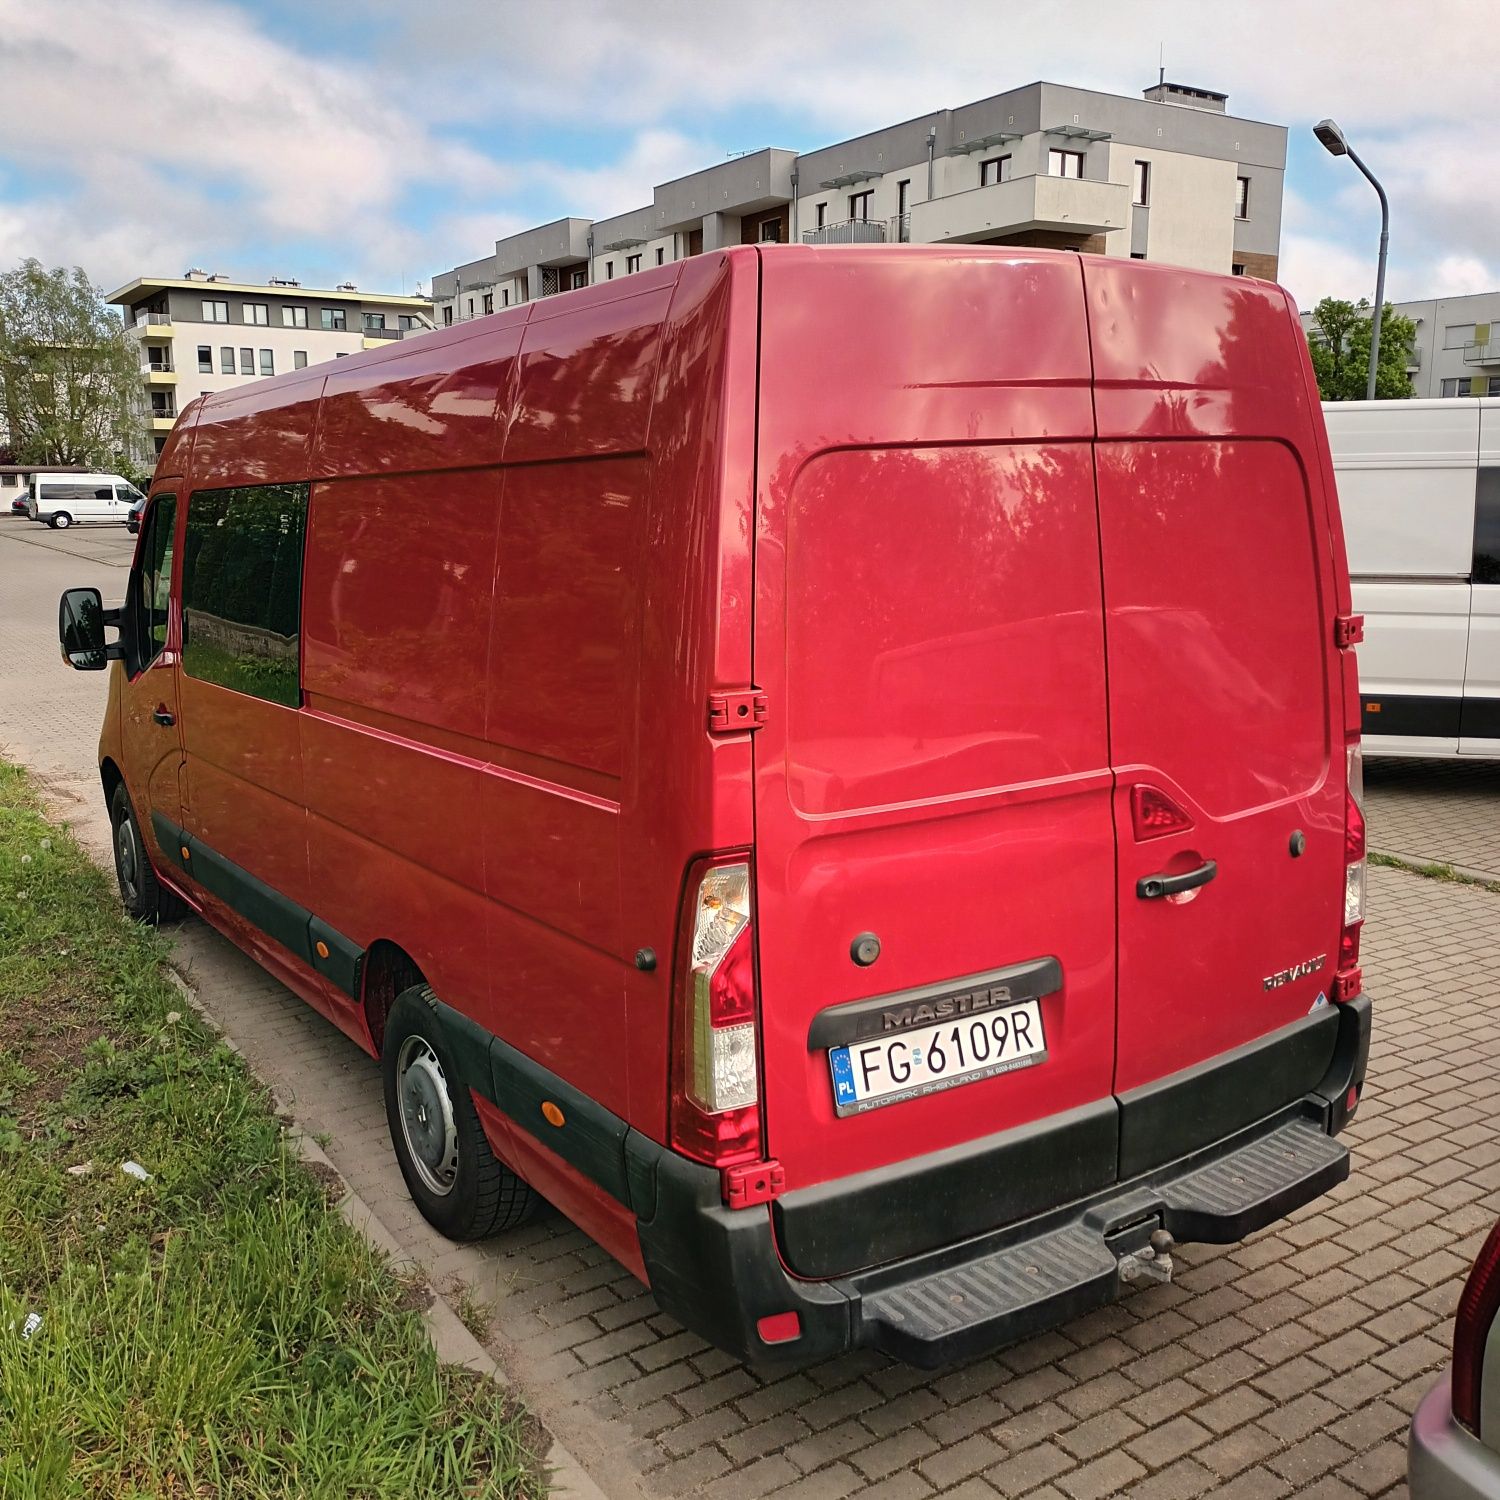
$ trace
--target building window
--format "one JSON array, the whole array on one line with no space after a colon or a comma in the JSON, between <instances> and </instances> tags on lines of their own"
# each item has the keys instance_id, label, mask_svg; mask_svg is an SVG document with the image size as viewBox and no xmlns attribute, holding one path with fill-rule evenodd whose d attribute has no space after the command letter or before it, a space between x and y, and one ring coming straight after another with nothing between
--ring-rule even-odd
<instances>
[{"instance_id":1,"label":"building window","mask_svg":"<svg viewBox=\"0 0 1500 1500\"><path fill-rule=\"evenodd\" d=\"M471 297L467 299L467 316L472 319L475 315L475 308L474 299Z\"/></svg>"},{"instance_id":2,"label":"building window","mask_svg":"<svg viewBox=\"0 0 1500 1500\"><path fill-rule=\"evenodd\" d=\"M642 257L640 253L636 253L627 257L626 266L627 274L633 274L640 271Z\"/></svg>"},{"instance_id":3,"label":"building window","mask_svg":"<svg viewBox=\"0 0 1500 1500\"><path fill-rule=\"evenodd\" d=\"M1446 326L1444 333L1444 341L1443 348L1448 349L1462 349L1468 344L1476 342L1475 337L1476 324Z\"/></svg>"},{"instance_id":4,"label":"building window","mask_svg":"<svg viewBox=\"0 0 1500 1500\"><path fill-rule=\"evenodd\" d=\"M183 574L184 643L180 665L188 676L292 708L300 704L299 667L301 569L308 489L305 483L249 486L195 492L188 505Z\"/></svg>"},{"instance_id":5,"label":"building window","mask_svg":"<svg viewBox=\"0 0 1500 1500\"><path fill-rule=\"evenodd\" d=\"M862 192L848 195L849 220L869 221L873 190L866 190Z\"/></svg>"},{"instance_id":6,"label":"building window","mask_svg":"<svg viewBox=\"0 0 1500 1500\"><path fill-rule=\"evenodd\" d=\"M1250 184L1250 178L1243 176L1236 178L1236 199L1235 218L1242 220L1248 219Z\"/></svg>"},{"instance_id":7,"label":"building window","mask_svg":"<svg viewBox=\"0 0 1500 1500\"><path fill-rule=\"evenodd\" d=\"M307 309L303 307L282 306L282 320L283 326L297 328L304 328L308 327L307 314Z\"/></svg>"},{"instance_id":8,"label":"building window","mask_svg":"<svg viewBox=\"0 0 1500 1500\"><path fill-rule=\"evenodd\" d=\"M213 373L213 354L211 346L198 346L197 350L198 360L198 368L200 373Z\"/></svg>"},{"instance_id":9,"label":"building window","mask_svg":"<svg viewBox=\"0 0 1500 1500\"><path fill-rule=\"evenodd\" d=\"M175 417L175 406L172 392L151 392L151 409L153 417Z\"/></svg>"},{"instance_id":10,"label":"building window","mask_svg":"<svg viewBox=\"0 0 1500 1500\"><path fill-rule=\"evenodd\" d=\"M1448 397L1485 396L1489 391L1489 378L1484 376L1443 379L1441 386L1441 396Z\"/></svg>"},{"instance_id":11,"label":"building window","mask_svg":"<svg viewBox=\"0 0 1500 1500\"><path fill-rule=\"evenodd\" d=\"M259 371L262 376L271 376L275 375L274 362L274 355L272 349L259 349Z\"/></svg>"},{"instance_id":12,"label":"building window","mask_svg":"<svg viewBox=\"0 0 1500 1500\"><path fill-rule=\"evenodd\" d=\"M242 347L239 352L239 374L249 377L255 373L254 358L254 349Z\"/></svg>"},{"instance_id":13,"label":"building window","mask_svg":"<svg viewBox=\"0 0 1500 1500\"><path fill-rule=\"evenodd\" d=\"M1008 154L984 160L980 164L980 185L985 186L1010 180L1012 173L1012 158Z\"/></svg>"},{"instance_id":14,"label":"building window","mask_svg":"<svg viewBox=\"0 0 1500 1500\"><path fill-rule=\"evenodd\" d=\"M1048 171L1051 176L1082 180L1083 175L1084 152L1051 148L1048 153Z\"/></svg>"},{"instance_id":15,"label":"building window","mask_svg":"<svg viewBox=\"0 0 1500 1500\"><path fill-rule=\"evenodd\" d=\"M1130 252L1130 258L1143 261L1147 258L1145 252Z\"/></svg>"},{"instance_id":16,"label":"building window","mask_svg":"<svg viewBox=\"0 0 1500 1500\"><path fill-rule=\"evenodd\" d=\"M402 331L410 331L416 329L418 325L415 316L411 315L398 315L398 328Z\"/></svg>"},{"instance_id":17,"label":"building window","mask_svg":"<svg viewBox=\"0 0 1500 1500\"><path fill-rule=\"evenodd\" d=\"M442 310L444 326L451 326L453 322L453 306L447 305Z\"/></svg>"},{"instance_id":18,"label":"building window","mask_svg":"<svg viewBox=\"0 0 1500 1500\"><path fill-rule=\"evenodd\" d=\"M826 202L820 202L815 205L815 226L819 228L824 227L826 220L826 212L827 206Z\"/></svg>"},{"instance_id":19,"label":"building window","mask_svg":"<svg viewBox=\"0 0 1500 1500\"><path fill-rule=\"evenodd\" d=\"M308 361L307 351L297 350L293 352L293 368L298 370L306 368Z\"/></svg>"},{"instance_id":20,"label":"building window","mask_svg":"<svg viewBox=\"0 0 1500 1500\"><path fill-rule=\"evenodd\" d=\"M586 267L572 269L570 281L570 289L580 289L588 285L588 271Z\"/></svg>"},{"instance_id":21,"label":"building window","mask_svg":"<svg viewBox=\"0 0 1500 1500\"><path fill-rule=\"evenodd\" d=\"M1232 263L1231 270L1233 275L1242 276L1246 273L1246 265L1243 263Z\"/></svg>"},{"instance_id":22,"label":"building window","mask_svg":"<svg viewBox=\"0 0 1500 1500\"><path fill-rule=\"evenodd\" d=\"M268 304L245 303L242 307L243 323L259 326L264 326L268 324Z\"/></svg>"},{"instance_id":23,"label":"building window","mask_svg":"<svg viewBox=\"0 0 1500 1500\"><path fill-rule=\"evenodd\" d=\"M233 375L236 371L234 348L228 346L221 346L220 353L220 371L226 375Z\"/></svg>"},{"instance_id":24,"label":"building window","mask_svg":"<svg viewBox=\"0 0 1500 1500\"><path fill-rule=\"evenodd\" d=\"M510 292L508 288L502 290L502 306L507 308L510 304Z\"/></svg>"},{"instance_id":25,"label":"building window","mask_svg":"<svg viewBox=\"0 0 1500 1500\"><path fill-rule=\"evenodd\" d=\"M229 318L227 301L202 300L202 313L203 321L218 323L227 323Z\"/></svg>"},{"instance_id":26,"label":"building window","mask_svg":"<svg viewBox=\"0 0 1500 1500\"><path fill-rule=\"evenodd\" d=\"M321 313L321 325L324 330L333 331L346 331L346 311L342 308L322 308Z\"/></svg>"},{"instance_id":27,"label":"building window","mask_svg":"<svg viewBox=\"0 0 1500 1500\"><path fill-rule=\"evenodd\" d=\"M367 312L362 314L362 325L365 330L383 331L386 327L385 315L381 313L373 313ZM492 309L485 307L487 312ZM487 302L491 299L486 298Z\"/></svg>"},{"instance_id":28,"label":"building window","mask_svg":"<svg viewBox=\"0 0 1500 1500\"><path fill-rule=\"evenodd\" d=\"M1148 206L1150 201L1150 185L1151 165L1148 161L1138 160L1134 162L1133 185L1133 203L1138 206Z\"/></svg>"},{"instance_id":29,"label":"building window","mask_svg":"<svg viewBox=\"0 0 1500 1500\"><path fill-rule=\"evenodd\" d=\"M897 185L898 197L898 215L903 217L909 212L909 199L910 179L898 181Z\"/></svg>"},{"instance_id":30,"label":"building window","mask_svg":"<svg viewBox=\"0 0 1500 1500\"><path fill-rule=\"evenodd\" d=\"M655 251L655 263L659 266L664 264L665 260L665 248L658 246Z\"/></svg>"},{"instance_id":31,"label":"building window","mask_svg":"<svg viewBox=\"0 0 1500 1500\"><path fill-rule=\"evenodd\" d=\"M611 260L605 262L606 280L612 280L614 276L614 262Z\"/></svg>"}]
</instances>

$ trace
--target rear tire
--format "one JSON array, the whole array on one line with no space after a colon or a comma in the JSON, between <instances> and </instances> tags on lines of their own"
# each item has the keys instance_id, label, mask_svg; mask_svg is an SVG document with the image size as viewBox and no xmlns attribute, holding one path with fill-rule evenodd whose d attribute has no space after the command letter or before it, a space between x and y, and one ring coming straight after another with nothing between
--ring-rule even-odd
<instances>
[{"instance_id":1,"label":"rear tire","mask_svg":"<svg viewBox=\"0 0 1500 1500\"><path fill-rule=\"evenodd\" d=\"M388 1123L395 1154L411 1197L426 1220L447 1237L457 1241L478 1240L526 1222L540 1201L532 1188L493 1155L438 1019L433 992L424 983L401 992L386 1019L382 1052L382 1067Z\"/></svg>"},{"instance_id":2,"label":"rear tire","mask_svg":"<svg viewBox=\"0 0 1500 1500\"><path fill-rule=\"evenodd\" d=\"M72 517L67 512L58 512L50 518L48 524L52 529L67 529L72 523Z\"/></svg>"},{"instance_id":3,"label":"rear tire","mask_svg":"<svg viewBox=\"0 0 1500 1500\"><path fill-rule=\"evenodd\" d=\"M147 856L139 827L125 785L120 782L109 800L116 874L122 903L131 917L138 922L151 925L182 916L185 909L175 895L162 887Z\"/></svg>"}]
</instances>

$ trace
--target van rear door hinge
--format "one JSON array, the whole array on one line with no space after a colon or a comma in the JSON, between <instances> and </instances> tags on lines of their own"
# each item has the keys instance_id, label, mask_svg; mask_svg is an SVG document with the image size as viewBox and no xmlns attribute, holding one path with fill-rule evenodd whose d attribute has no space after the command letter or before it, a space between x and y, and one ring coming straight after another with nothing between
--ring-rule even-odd
<instances>
[{"instance_id":1,"label":"van rear door hinge","mask_svg":"<svg viewBox=\"0 0 1500 1500\"><path fill-rule=\"evenodd\" d=\"M749 731L762 727L768 715L768 697L764 694L751 689L745 692L712 694L709 698L708 729L711 734L723 734Z\"/></svg>"},{"instance_id":2,"label":"van rear door hinge","mask_svg":"<svg viewBox=\"0 0 1500 1500\"><path fill-rule=\"evenodd\" d=\"M724 1168L721 1177L723 1199L729 1208L736 1209L766 1203L780 1196L785 1188L785 1173L778 1160L750 1162Z\"/></svg>"},{"instance_id":3,"label":"van rear door hinge","mask_svg":"<svg viewBox=\"0 0 1500 1500\"><path fill-rule=\"evenodd\" d=\"M1340 648L1347 648L1363 642L1364 637L1364 616L1356 614L1337 616L1335 628L1336 645Z\"/></svg>"}]
</instances>

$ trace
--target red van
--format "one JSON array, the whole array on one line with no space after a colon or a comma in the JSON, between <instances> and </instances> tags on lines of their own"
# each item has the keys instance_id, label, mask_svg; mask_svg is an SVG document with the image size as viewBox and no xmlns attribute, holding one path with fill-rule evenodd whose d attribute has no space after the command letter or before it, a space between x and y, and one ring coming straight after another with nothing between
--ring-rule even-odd
<instances>
[{"instance_id":1,"label":"red van","mask_svg":"<svg viewBox=\"0 0 1500 1500\"><path fill-rule=\"evenodd\" d=\"M125 903L144 920L177 901L200 913L382 1061L394 1152L421 1212L455 1239L513 1226L543 1194L638 1276L682 1323L739 1356L804 1360L863 1345L933 1365L1007 1342L1170 1271L1173 1240L1235 1241L1345 1177L1341 1129L1364 1082L1370 1020L1358 963L1364 877L1353 618L1338 510L1316 391L1294 308L1274 285L1096 256L963 247L732 248L200 400L183 413L160 459L122 610L81 589L63 598L62 636L74 666L114 667L100 757Z\"/></svg>"}]
</instances>

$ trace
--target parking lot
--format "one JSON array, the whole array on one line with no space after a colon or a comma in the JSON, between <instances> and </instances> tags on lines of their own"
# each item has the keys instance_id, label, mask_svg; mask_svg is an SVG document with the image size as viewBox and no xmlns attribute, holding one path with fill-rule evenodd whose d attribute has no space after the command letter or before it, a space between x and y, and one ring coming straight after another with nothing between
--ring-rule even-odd
<instances>
[{"instance_id":1,"label":"parking lot","mask_svg":"<svg viewBox=\"0 0 1500 1500\"><path fill-rule=\"evenodd\" d=\"M1458 1290L1474 1249L1500 1208L1500 894L1376 867L1364 944L1366 981L1378 1008L1369 1088L1349 1136L1355 1171L1335 1193L1239 1246L1185 1248L1177 1278L1003 1353L933 1376L872 1355L841 1358L793 1375L765 1379L678 1328L628 1275L555 1213L489 1244L457 1247L433 1235L409 1203L390 1152L376 1066L332 1028L200 923L177 932L177 955L213 1012L359 1193L446 1293L466 1287L491 1316L490 1346L530 1406L566 1442L609 1496L1068 1496L1371 1496L1404 1493L1404 1429L1416 1401L1445 1357ZM66 585L98 584L110 604L122 593L132 540L116 527L51 532L26 521L0 517L0 616L10 655L0 686L0 750L34 767L92 845L108 852L94 762L104 675L70 673L57 661L55 596ZM1500 767L1412 762L1370 767L1368 809L1372 847L1500 879Z\"/></svg>"}]
</instances>

